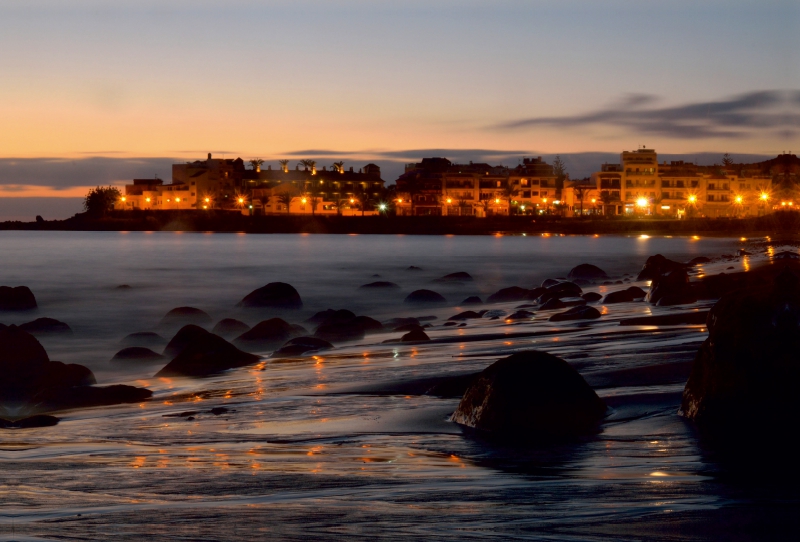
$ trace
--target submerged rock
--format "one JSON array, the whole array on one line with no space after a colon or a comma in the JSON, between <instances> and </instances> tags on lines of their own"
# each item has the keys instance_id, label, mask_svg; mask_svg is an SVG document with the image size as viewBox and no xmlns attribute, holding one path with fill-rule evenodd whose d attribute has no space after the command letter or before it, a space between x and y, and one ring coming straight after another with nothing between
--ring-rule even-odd
<instances>
[{"instance_id":1,"label":"submerged rock","mask_svg":"<svg viewBox=\"0 0 800 542\"><path fill-rule=\"evenodd\" d=\"M483 304L483 301L479 298L481 297L474 296L470 296L461 302L461 305L478 305Z\"/></svg>"},{"instance_id":2,"label":"submerged rock","mask_svg":"<svg viewBox=\"0 0 800 542\"><path fill-rule=\"evenodd\" d=\"M645 298L645 301L662 306L667 306L692 303L696 302L697 298L693 289L689 281L688 275L684 269L676 269L653 279L649 292Z\"/></svg>"},{"instance_id":3,"label":"submerged rock","mask_svg":"<svg viewBox=\"0 0 800 542\"><path fill-rule=\"evenodd\" d=\"M528 351L518 353L497 361L478 375L467 390L452 417L452 421L487 433L520 439L544 439L585 434L593 431L605 414L606 406L578 372L563 360L544 352Z\"/></svg>"},{"instance_id":4,"label":"submerged rock","mask_svg":"<svg viewBox=\"0 0 800 542\"><path fill-rule=\"evenodd\" d=\"M530 299L528 296L531 290L515 286L504 288L487 297L487 303L492 303L515 302Z\"/></svg>"},{"instance_id":5,"label":"submerged rock","mask_svg":"<svg viewBox=\"0 0 800 542\"><path fill-rule=\"evenodd\" d=\"M5 286L0 286L0 311L20 311L36 309L38 305L32 291L26 286L11 287Z\"/></svg>"},{"instance_id":6,"label":"submerged rock","mask_svg":"<svg viewBox=\"0 0 800 542\"><path fill-rule=\"evenodd\" d=\"M533 312L525 310L518 310L507 317L506 316L506 320L520 320L529 319L534 316Z\"/></svg>"},{"instance_id":7,"label":"submerged rock","mask_svg":"<svg viewBox=\"0 0 800 542\"><path fill-rule=\"evenodd\" d=\"M412 292L405 298L404 303L413 304L433 304L446 303L447 300L440 294L431 290L421 289Z\"/></svg>"},{"instance_id":8,"label":"submerged rock","mask_svg":"<svg viewBox=\"0 0 800 542\"><path fill-rule=\"evenodd\" d=\"M710 311L694 311L690 312L685 312L674 314L664 314L653 316L629 318L620 321L620 325L624 326L629 325L651 325L655 326L662 325L698 325L705 324Z\"/></svg>"},{"instance_id":9,"label":"submerged rock","mask_svg":"<svg viewBox=\"0 0 800 542\"><path fill-rule=\"evenodd\" d=\"M297 337L287 342L278 350L273 353L271 357L293 357L305 355L324 350L334 348L330 342L314 337Z\"/></svg>"},{"instance_id":10,"label":"submerged rock","mask_svg":"<svg viewBox=\"0 0 800 542\"><path fill-rule=\"evenodd\" d=\"M307 334L307 330L301 326L297 325L291 324L279 318L271 318L271 319L260 322L252 328L239 336L234 340L234 344L245 346L251 348L269 348L282 344L291 338Z\"/></svg>"},{"instance_id":11,"label":"submerged rock","mask_svg":"<svg viewBox=\"0 0 800 542\"><path fill-rule=\"evenodd\" d=\"M258 363L259 357L242 351L235 346L222 338L194 325L188 325L181 329L169 344L167 350L174 351L180 347L179 352L170 362L155 375L156 377L185 376L193 376L197 377L210 375L230 369Z\"/></svg>"},{"instance_id":12,"label":"submerged rock","mask_svg":"<svg viewBox=\"0 0 800 542\"><path fill-rule=\"evenodd\" d=\"M48 318L39 318L28 323L20 324L19 328L33 335L44 335L53 334L72 335L73 333L69 325L56 319Z\"/></svg>"},{"instance_id":13,"label":"submerged rock","mask_svg":"<svg viewBox=\"0 0 800 542\"><path fill-rule=\"evenodd\" d=\"M795 426L800 412L797 384L800 380L800 278L787 268L774 277L774 269L767 268L760 274L767 281L759 287L754 279L751 286L726 294L711 308L707 321L709 335L696 355L683 395L680 414L711 429L741 433L744 428L768 431L772 435L783 434Z\"/></svg>"},{"instance_id":14,"label":"submerged rock","mask_svg":"<svg viewBox=\"0 0 800 542\"><path fill-rule=\"evenodd\" d=\"M349 316L353 314L349 311L337 311L330 319L326 320L319 325L315 331L314 336L332 342L340 342L354 340L361 340L369 333L382 331L385 327L379 321L367 316Z\"/></svg>"},{"instance_id":15,"label":"submerged rock","mask_svg":"<svg viewBox=\"0 0 800 542\"><path fill-rule=\"evenodd\" d=\"M402 336L400 340L402 342L421 342L430 340L429 336L421 329L417 329L409 332Z\"/></svg>"},{"instance_id":16,"label":"submerged rock","mask_svg":"<svg viewBox=\"0 0 800 542\"><path fill-rule=\"evenodd\" d=\"M387 281L377 281L371 283L365 284L360 286L359 289L397 289L401 287L395 283Z\"/></svg>"},{"instance_id":17,"label":"submerged rock","mask_svg":"<svg viewBox=\"0 0 800 542\"><path fill-rule=\"evenodd\" d=\"M706 264L711 262L711 259L707 257L701 256L693 258L689 261L686 265L691 267L702 264Z\"/></svg>"},{"instance_id":18,"label":"submerged rock","mask_svg":"<svg viewBox=\"0 0 800 542\"><path fill-rule=\"evenodd\" d=\"M304 322L316 325L319 325L323 323L330 323L334 321L347 321L356 317L355 313L346 309L335 310L333 309L326 309L326 310L318 312Z\"/></svg>"},{"instance_id":19,"label":"submerged rock","mask_svg":"<svg viewBox=\"0 0 800 542\"><path fill-rule=\"evenodd\" d=\"M656 254L656 255L649 257L638 275L636 280L652 280L661 275L677 269L685 269L687 265L670 260L660 254Z\"/></svg>"},{"instance_id":20,"label":"submerged rock","mask_svg":"<svg viewBox=\"0 0 800 542\"><path fill-rule=\"evenodd\" d=\"M605 304L610 304L628 302L632 302L638 299L643 299L646 295L646 293L638 287L633 286L626 289L608 293L601 302Z\"/></svg>"},{"instance_id":21,"label":"submerged rock","mask_svg":"<svg viewBox=\"0 0 800 542\"><path fill-rule=\"evenodd\" d=\"M192 324L199 325L207 325L212 323L212 319L210 315L203 310L192 307L179 307L169 311L161 320L161 324L180 325Z\"/></svg>"},{"instance_id":22,"label":"submerged rock","mask_svg":"<svg viewBox=\"0 0 800 542\"><path fill-rule=\"evenodd\" d=\"M12 421L0 418L0 429L27 429L34 428L49 427L57 425L60 419L54 416L46 415L37 415Z\"/></svg>"},{"instance_id":23,"label":"submerged rock","mask_svg":"<svg viewBox=\"0 0 800 542\"><path fill-rule=\"evenodd\" d=\"M231 318L225 318L218 322L212 329L212 333L225 337L228 336L238 336L252 329L249 325L239 320Z\"/></svg>"},{"instance_id":24,"label":"submerged rock","mask_svg":"<svg viewBox=\"0 0 800 542\"><path fill-rule=\"evenodd\" d=\"M242 299L239 305L246 307L266 307L288 309L300 309L304 306L299 294L295 288L289 284L280 282L274 282L255 290Z\"/></svg>"},{"instance_id":25,"label":"submerged rock","mask_svg":"<svg viewBox=\"0 0 800 542\"><path fill-rule=\"evenodd\" d=\"M551 299L539 306L539 310L554 310L559 309L566 308L567 305L559 299Z\"/></svg>"},{"instance_id":26,"label":"submerged rock","mask_svg":"<svg viewBox=\"0 0 800 542\"><path fill-rule=\"evenodd\" d=\"M138 362L157 362L163 360L164 356L146 347L127 347L117 352L110 361L115 362L129 362L133 361Z\"/></svg>"},{"instance_id":27,"label":"submerged rock","mask_svg":"<svg viewBox=\"0 0 800 542\"><path fill-rule=\"evenodd\" d=\"M562 281L555 279L551 278L547 278L549 279L545 279L541 284L541 288L548 288L559 283Z\"/></svg>"},{"instance_id":28,"label":"submerged rock","mask_svg":"<svg viewBox=\"0 0 800 542\"><path fill-rule=\"evenodd\" d=\"M538 303L545 303L552 299L558 299L566 297L577 297L582 295L582 289L577 285L571 282L563 281L548 287L538 298Z\"/></svg>"},{"instance_id":29,"label":"submerged rock","mask_svg":"<svg viewBox=\"0 0 800 542\"><path fill-rule=\"evenodd\" d=\"M458 321L470 319L478 319L482 318L483 314L473 311L467 311L459 313L453 316L448 319L450 321Z\"/></svg>"},{"instance_id":30,"label":"submerged rock","mask_svg":"<svg viewBox=\"0 0 800 542\"><path fill-rule=\"evenodd\" d=\"M581 297L585 300L590 303L596 302L601 300L603 297L602 295L596 292L586 292L588 293L584 293Z\"/></svg>"},{"instance_id":31,"label":"submerged rock","mask_svg":"<svg viewBox=\"0 0 800 542\"><path fill-rule=\"evenodd\" d=\"M570 270L567 276L568 279L573 280L580 280L593 281L608 278L607 274L600 268L591 264L584 263L577 266Z\"/></svg>"},{"instance_id":32,"label":"submerged rock","mask_svg":"<svg viewBox=\"0 0 800 542\"><path fill-rule=\"evenodd\" d=\"M600 318L601 314L596 308L587 306L576 306L562 313L553 315L548 319L555 322L562 321L577 320L596 319Z\"/></svg>"}]
</instances>

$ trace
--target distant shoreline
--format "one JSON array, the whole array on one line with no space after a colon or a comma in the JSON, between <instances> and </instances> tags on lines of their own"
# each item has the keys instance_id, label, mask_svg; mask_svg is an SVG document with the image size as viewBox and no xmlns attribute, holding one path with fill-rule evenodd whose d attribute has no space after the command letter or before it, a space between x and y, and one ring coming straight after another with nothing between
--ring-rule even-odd
<instances>
[{"instance_id":1,"label":"distant shoreline","mask_svg":"<svg viewBox=\"0 0 800 542\"><path fill-rule=\"evenodd\" d=\"M800 212L777 212L762 217L742 219L694 219L570 218L519 216L499 216L486 218L466 217L406 217L384 216L371 217L309 216L244 216L237 213L218 211L207 213L192 211L173 211L143 212L112 212L103 218L93 218L80 213L69 219L35 222L0 222L0 230L49 231L175 231L266 234L275 233L447 235L550 234L593 235L598 234L722 235L792 233L800 232Z\"/></svg>"}]
</instances>

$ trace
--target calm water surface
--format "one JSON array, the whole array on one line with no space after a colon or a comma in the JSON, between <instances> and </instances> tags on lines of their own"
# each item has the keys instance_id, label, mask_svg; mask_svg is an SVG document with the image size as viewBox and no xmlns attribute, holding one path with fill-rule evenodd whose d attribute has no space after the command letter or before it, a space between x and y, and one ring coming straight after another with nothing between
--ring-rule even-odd
<instances>
[{"instance_id":1,"label":"calm water surface","mask_svg":"<svg viewBox=\"0 0 800 542\"><path fill-rule=\"evenodd\" d=\"M156 395L146 403L65 412L56 428L0 432L0 538L10 540L116 539L229 540L336 538L436 539L643 540L759 539L767 525L783 522L798 505L795 487L736 477L676 413L690 360L706 334L704 326L620 327L620 318L675 310L632 303L601 307L603 318L588 324L551 324L544 310L528 321L472 320L463 328L442 326L470 294L485 297L504 286L532 287L585 261L603 267L614 280L633 280L647 256L657 253L679 260L732 253L744 244L738 239L602 237L477 237L257 235L166 233L0 232L0 284L30 286L41 307L34 316L5 313L0 318L7 325L46 315L69 323L75 337L41 339L52 359L85 364L95 372L100 384L125 383L148 386ZM413 346L382 343L401 335L390 331L338 347L315 358L273 359L264 351L260 364L204 379L153 379L160 365L119 367L109 362L125 334L153 330L169 338L175 330L158 324L168 309L185 305L202 308L215 318L236 317L251 325L277 315L300 325L317 310L345 308L383 320L401 316L432 316L431 343ZM598 436L571 444L520 448L483 441L447 421L459 400L425 395L415 383L430 377L480 371L499 357L533 347L567 358L613 407ZM275 280L296 286L306 305L300 312L247 312L234 306L249 291ZM448 306L411 310L401 302L410 291L425 287L441 292ZM381 294L359 292L359 285L377 280L395 281L402 288ZM456 271L470 272L475 281L461 284L432 283L435 278ZM711 263L701 273L750 266L748 259ZM600 285L586 288L604 293L624 286ZM510 313L518 303L486 306ZM230 412L216 417L209 409L225 405ZM191 410L193 418L173 416Z\"/></svg>"}]
</instances>

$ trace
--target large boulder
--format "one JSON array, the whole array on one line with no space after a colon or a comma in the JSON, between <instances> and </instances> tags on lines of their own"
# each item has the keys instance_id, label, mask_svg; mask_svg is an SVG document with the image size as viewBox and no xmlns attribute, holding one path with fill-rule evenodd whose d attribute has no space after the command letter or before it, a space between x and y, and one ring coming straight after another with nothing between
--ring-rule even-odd
<instances>
[{"instance_id":1,"label":"large boulder","mask_svg":"<svg viewBox=\"0 0 800 542\"><path fill-rule=\"evenodd\" d=\"M326 309L326 310L318 312L304 322L317 325L327 322L329 323L333 321L346 321L356 317L355 313L346 309L341 309L337 310L331 309Z\"/></svg>"},{"instance_id":2,"label":"large boulder","mask_svg":"<svg viewBox=\"0 0 800 542\"><path fill-rule=\"evenodd\" d=\"M224 339L197 326L190 325L182 328L168 345L167 349L173 351L180 345L179 353L163 368L154 376L159 377L186 376L200 377L215 374L230 369L254 364L259 361L259 357L242 351ZM187 343L186 338L192 339Z\"/></svg>"},{"instance_id":3,"label":"large boulder","mask_svg":"<svg viewBox=\"0 0 800 542\"><path fill-rule=\"evenodd\" d=\"M212 329L212 333L224 337L236 337L252 329L249 325L239 320L232 318L226 318L219 321Z\"/></svg>"},{"instance_id":4,"label":"large boulder","mask_svg":"<svg viewBox=\"0 0 800 542\"><path fill-rule=\"evenodd\" d=\"M482 300L477 296L469 296L461 302L461 305L467 305L465 306L474 305L479 305L483 304Z\"/></svg>"},{"instance_id":5,"label":"large boulder","mask_svg":"<svg viewBox=\"0 0 800 542\"><path fill-rule=\"evenodd\" d=\"M255 290L242 299L239 305L246 307L265 307L287 309L300 309L304 306L299 294L295 288L289 284L280 282L274 282Z\"/></svg>"},{"instance_id":6,"label":"large boulder","mask_svg":"<svg viewBox=\"0 0 800 542\"><path fill-rule=\"evenodd\" d=\"M661 275L677 269L684 269L688 266L682 263L670 260L660 254L656 254L656 255L649 257L637 277L637 281L646 280L652 280Z\"/></svg>"},{"instance_id":7,"label":"large boulder","mask_svg":"<svg viewBox=\"0 0 800 542\"><path fill-rule=\"evenodd\" d=\"M117 352L111 359L112 362L121 362L125 363L134 362L143 364L148 363L155 363L163 360L164 356L146 347L127 347Z\"/></svg>"},{"instance_id":8,"label":"large boulder","mask_svg":"<svg viewBox=\"0 0 800 542\"><path fill-rule=\"evenodd\" d=\"M763 285L753 285L724 295L711 309L707 319L708 337L697 354L683 396L680 414L713 430L731 431L741 435L743 430L767 430L772 436L789 434L796 425L800 412L800 395L796 392L800 378L800 278L787 268L775 276L774 266L769 266L758 274L767 279Z\"/></svg>"},{"instance_id":9,"label":"large boulder","mask_svg":"<svg viewBox=\"0 0 800 542\"><path fill-rule=\"evenodd\" d=\"M321 350L333 348L333 346L330 342L314 337L297 337L287 342L278 350L273 353L271 357L295 357L312 354Z\"/></svg>"},{"instance_id":10,"label":"large boulder","mask_svg":"<svg viewBox=\"0 0 800 542\"><path fill-rule=\"evenodd\" d=\"M599 311L596 308L587 306L575 306L562 313L552 315L548 320L554 322L574 320L599 319L601 315Z\"/></svg>"},{"instance_id":11,"label":"large boulder","mask_svg":"<svg viewBox=\"0 0 800 542\"><path fill-rule=\"evenodd\" d=\"M446 303L446 299L440 294L431 290L421 289L412 292L405 298L404 303L411 304L435 304Z\"/></svg>"},{"instance_id":12,"label":"large boulder","mask_svg":"<svg viewBox=\"0 0 800 542\"><path fill-rule=\"evenodd\" d=\"M429 336L421 329L415 329L403 335L400 340L402 342L424 342L430 340Z\"/></svg>"},{"instance_id":13,"label":"large boulder","mask_svg":"<svg viewBox=\"0 0 800 542\"><path fill-rule=\"evenodd\" d=\"M603 297L602 295L596 292L585 292L581 297L586 301L590 303L596 302L601 300Z\"/></svg>"},{"instance_id":14,"label":"large boulder","mask_svg":"<svg viewBox=\"0 0 800 542\"><path fill-rule=\"evenodd\" d=\"M204 311L200 309L192 307L178 307L169 311L161 320L161 325L184 325L188 324L201 325L207 325L212 323L212 319L210 315Z\"/></svg>"},{"instance_id":15,"label":"large boulder","mask_svg":"<svg viewBox=\"0 0 800 542\"><path fill-rule=\"evenodd\" d=\"M515 354L497 361L482 372L468 388L452 417L452 421L487 433L522 439L543 439L576 435L592 432L604 416L607 407L578 372L562 359L540 351L528 351Z\"/></svg>"},{"instance_id":16,"label":"large boulder","mask_svg":"<svg viewBox=\"0 0 800 542\"><path fill-rule=\"evenodd\" d=\"M284 343L291 338L307 334L307 330L301 326L288 323L282 319L278 318L272 318L267 320L260 322L252 328L239 336L234 340L234 344L249 348L269 348L277 346Z\"/></svg>"},{"instance_id":17,"label":"large boulder","mask_svg":"<svg viewBox=\"0 0 800 542\"><path fill-rule=\"evenodd\" d=\"M610 304L628 302L632 302L638 299L643 299L646 295L646 293L638 287L633 286L623 290L615 291L607 294L602 301L603 304Z\"/></svg>"},{"instance_id":18,"label":"large boulder","mask_svg":"<svg viewBox=\"0 0 800 542\"><path fill-rule=\"evenodd\" d=\"M584 263L577 266L570 270L567 276L568 279L573 280L580 280L593 281L608 278L607 274L600 268L591 264Z\"/></svg>"},{"instance_id":19,"label":"large boulder","mask_svg":"<svg viewBox=\"0 0 800 542\"><path fill-rule=\"evenodd\" d=\"M540 303L545 303L552 299L558 299L566 297L578 297L582 295L582 289L575 283L567 281L563 281L547 287L544 292L540 294L537 300Z\"/></svg>"},{"instance_id":20,"label":"large boulder","mask_svg":"<svg viewBox=\"0 0 800 542\"><path fill-rule=\"evenodd\" d=\"M20 325L19 328L33 335L72 335L73 333L69 325L56 319L48 318L39 318L37 319Z\"/></svg>"},{"instance_id":21,"label":"large boulder","mask_svg":"<svg viewBox=\"0 0 800 542\"><path fill-rule=\"evenodd\" d=\"M5 286L0 286L0 311L20 311L36 309L38 305L32 291L26 286L11 287Z\"/></svg>"},{"instance_id":22,"label":"large boulder","mask_svg":"<svg viewBox=\"0 0 800 542\"><path fill-rule=\"evenodd\" d=\"M328 320L318 326L314 334L315 337L332 342L340 342L363 339L367 333L379 332L384 329L384 325L374 319L367 316L355 316L351 318L343 318L338 315Z\"/></svg>"},{"instance_id":23,"label":"large boulder","mask_svg":"<svg viewBox=\"0 0 800 542\"><path fill-rule=\"evenodd\" d=\"M658 276L652 280L649 291L645 297L645 301L655 305L666 306L693 303L697 301L695 293L689 281L688 275L684 269L676 269L663 275Z\"/></svg>"},{"instance_id":24,"label":"large boulder","mask_svg":"<svg viewBox=\"0 0 800 542\"><path fill-rule=\"evenodd\" d=\"M178 331L168 343L163 352L165 357L173 358L179 354L185 348L192 343L196 341L203 340L209 332L198 326L189 324L185 326Z\"/></svg>"}]
</instances>

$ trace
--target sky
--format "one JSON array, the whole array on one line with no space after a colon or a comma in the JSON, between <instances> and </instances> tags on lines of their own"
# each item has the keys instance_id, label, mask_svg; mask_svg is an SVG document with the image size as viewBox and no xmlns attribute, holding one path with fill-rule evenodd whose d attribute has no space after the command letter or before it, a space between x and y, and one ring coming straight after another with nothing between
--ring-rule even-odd
<instances>
[{"instance_id":1,"label":"sky","mask_svg":"<svg viewBox=\"0 0 800 542\"><path fill-rule=\"evenodd\" d=\"M392 182L405 163L431 155L515 165L521 156L575 156L575 176L584 175L586 153L616 153L645 145L663 154L688 155L725 152L768 156L800 149L800 3L795 0L615 1L591 0L528 1L408 0L177 1L28 0L0 3L0 198L78 198L96 184L123 184L132 177L170 176L170 163L214 155L271 160L313 158L322 164L340 159L357 167L371 160L382 165L385 180Z\"/></svg>"}]
</instances>

